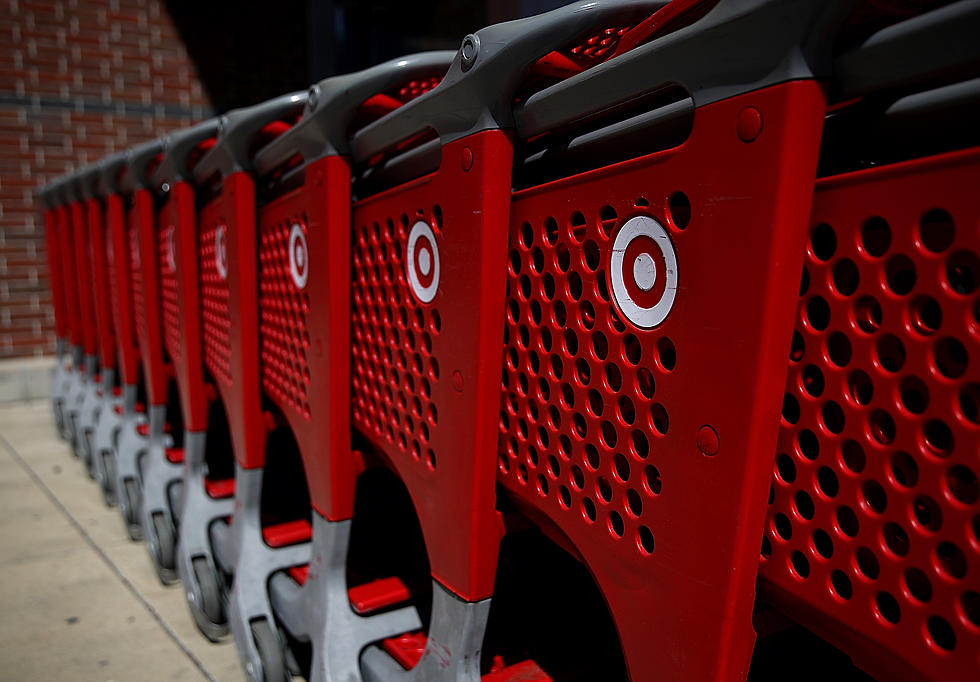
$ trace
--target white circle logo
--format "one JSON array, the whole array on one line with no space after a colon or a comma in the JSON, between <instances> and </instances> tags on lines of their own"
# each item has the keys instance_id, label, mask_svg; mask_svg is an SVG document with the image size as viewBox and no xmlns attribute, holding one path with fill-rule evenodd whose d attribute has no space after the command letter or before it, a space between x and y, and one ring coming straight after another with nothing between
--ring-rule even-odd
<instances>
[{"instance_id":1,"label":"white circle logo","mask_svg":"<svg viewBox=\"0 0 980 682\"><path fill-rule=\"evenodd\" d=\"M410 232L407 244L406 262L406 275L412 290L418 299L424 303L428 303L433 300L438 289L440 272L440 264L438 248L433 230L429 224L423 221L418 221L413 226Z\"/></svg>"},{"instance_id":2,"label":"white circle logo","mask_svg":"<svg viewBox=\"0 0 980 682\"><path fill-rule=\"evenodd\" d=\"M675 300L677 288L677 261L674 249L668 233L658 221L648 216L637 216L627 221L615 236L610 265L610 276L615 303L628 320L638 327L646 329L654 328L663 322L669 313Z\"/></svg>"},{"instance_id":3,"label":"white circle logo","mask_svg":"<svg viewBox=\"0 0 980 682\"><path fill-rule=\"evenodd\" d=\"M216 228L214 237L215 259L215 263L218 274L222 280L226 280L228 275L227 242L226 229L223 224L219 224Z\"/></svg>"},{"instance_id":4,"label":"white circle logo","mask_svg":"<svg viewBox=\"0 0 980 682\"><path fill-rule=\"evenodd\" d=\"M309 260L307 242L304 231L299 223L294 223L292 226L289 241L289 259L290 271L293 281L297 288L302 289L306 286L309 272Z\"/></svg>"},{"instance_id":5,"label":"white circle logo","mask_svg":"<svg viewBox=\"0 0 980 682\"><path fill-rule=\"evenodd\" d=\"M175 227L171 225L166 228L165 240L166 248L166 264L170 272L176 272L175 241Z\"/></svg>"}]
</instances>

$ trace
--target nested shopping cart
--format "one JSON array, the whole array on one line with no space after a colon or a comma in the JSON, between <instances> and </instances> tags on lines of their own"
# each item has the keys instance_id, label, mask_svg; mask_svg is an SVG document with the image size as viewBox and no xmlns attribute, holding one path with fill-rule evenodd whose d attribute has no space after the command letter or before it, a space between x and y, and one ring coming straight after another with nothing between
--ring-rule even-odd
<instances>
[{"instance_id":1,"label":"nested shopping cart","mask_svg":"<svg viewBox=\"0 0 980 682\"><path fill-rule=\"evenodd\" d=\"M167 316L168 338L180 339L183 360L178 363L178 383L185 406L186 434L180 540L176 562L193 617L204 634L214 641L228 632L222 589L224 581L216 563L210 535L212 526L226 523L234 511L234 453L257 448L256 438L264 435L264 423L259 403L256 298L238 292L255 290L256 269L254 181L248 171L254 149L289 127L303 107L305 96L287 95L251 108L233 111L221 117L217 137L209 150L201 142L201 134L187 134L180 151L174 143L172 175L181 172L188 187L194 173L198 198L195 220L178 225L176 294L181 303L180 316Z\"/></svg>"},{"instance_id":2,"label":"nested shopping cart","mask_svg":"<svg viewBox=\"0 0 980 682\"><path fill-rule=\"evenodd\" d=\"M127 405L132 397L131 426L121 429L115 453L115 488L120 511L131 539L141 539L143 535L141 522L142 494L141 464L147 452L151 432L154 428L162 434L166 408L167 374L163 360L162 343L150 344L149 339L159 337L158 289L154 276L156 259L154 251L155 199L149 187L150 176L162 158L162 141L155 140L133 148L128 154L121 178L107 178L106 182L116 190L109 215L113 225L118 305L114 311L120 318L121 352L128 354L127 365L131 369L134 358L138 358L142 371L142 377L126 397ZM149 405L157 405L155 425L151 423L135 403L142 394ZM124 307L127 295L131 296L131 312ZM120 246L126 248L125 257L115 250ZM125 317L132 313L132 324L128 326ZM120 208L124 218L124 225L119 225ZM128 279L124 286L120 286L122 279ZM127 266L125 273L118 269Z\"/></svg>"},{"instance_id":3,"label":"nested shopping cart","mask_svg":"<svg viewBox=\"0 0 980 682\"><path fill-rule=\"evenodd\" d=\"M196 286L197 266L194 188L189 180L192 166L214 143L218 125L217 118L193 126L162 138L162 157L145 185L155 201L153 222L138 222L140 262L136 291L142 283L143 303L142 318L137 310L137 329L146 373L149 378L149 445L140 467L142 489L141 522L144 539L161 581L168 583L178 579L175 560L185 447L189 435L196 441L202 439L207 420L208 398L201 371L200 320L197 296L181 297Z\"/></svg>"},{"instance_id":4,"label":"nested shopping cart","mask_svg":"<svg viewBox=\"0 0 980 682\"><path fill-rule=\"evenodd\" d=\"M830 89L834 104L824 135L820 178L816 184L785 387L760 568L760 595L777 609L838 647L863 669L883 680L971 680L980 677L980 310L980 206L975 195L980 177L980 140L974 127L980 94L980 48L973 37L980 22L980 3L961 1L877 31L837 58Z\"/></svg>"},{"instance_id":5,"label":"nested shopping cart","mask_svg":"<svg viewBox=\"0 0 980 682\"><path fill-rule=\"evenodd\" d=\"M358 464L350 443L350 163L347 143L349 131L401 106L435 86L449 66L452 52L434 52L407 56L357 73L326 79L311 88L301 121L257 153L254 161L266 202L260 209L257 240L259 257L258 290L262 392L281 413L299 450L311 499L303 522L308 524L312 505L311 548L301 566L290 562L289 556L268 551L260 578L270 577L271 603L290 637L308 643L312 649L311 679L345 679L357 674L359 651L368 643L419 627L416 610L403 604L410 594L398 577L386 576L354 585L349 591L347 564ZM272 466L276 453L269 449L265 470ZM276 662L263 656L267 675ZM263 529L268 543L274 538L272 528ZM249 561L249 547L245 547L240 562ZM398 605L403 607L377 614L377 610Z\"/></svg>"},{"instance_id":6,"label":"nested shopping cart","mask_svg":"<svg viewBox=\"0 0 980 682\"><path fill-rule=\"evenodd\" d=\"M61 216L63 201L61 188L64 178L57 178L40 190L39 197L43 210L45 229L45 244L48 267L48 277L54 314L57 362L52 387L52 408L58 433L65 438L66 430L63 411L66 396L70 390L70 385L74 378L77 364L75 360L72 315L69 309L66 281L68 277L68 265L64 259L64 244L68 239Z\"/></svg>"}]
</instances>

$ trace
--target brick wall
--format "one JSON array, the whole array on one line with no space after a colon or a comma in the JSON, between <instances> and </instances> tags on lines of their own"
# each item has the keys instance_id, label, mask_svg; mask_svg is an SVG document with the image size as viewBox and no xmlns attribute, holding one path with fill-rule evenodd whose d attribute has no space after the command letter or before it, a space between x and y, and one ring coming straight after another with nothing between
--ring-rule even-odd
<instances>
[{"instance_id":1,"label":"brick wall","mask_svg":"<svg viewBox=\"0 0 980 682\"><path fill-rule=\"evenodd\" d=\"M53 319L48 288L43 228L34 190L60 174L207 116L212 107L164 2L157 0L0 0L0 358L50 353L54 350Z\"/></svg>"}]
</instances>

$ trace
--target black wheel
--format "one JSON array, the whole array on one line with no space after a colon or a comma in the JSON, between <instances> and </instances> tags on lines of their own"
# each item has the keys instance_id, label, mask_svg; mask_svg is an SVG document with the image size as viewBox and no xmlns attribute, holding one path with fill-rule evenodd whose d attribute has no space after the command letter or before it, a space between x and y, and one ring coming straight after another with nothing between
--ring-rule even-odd
<instances>
[{"instance_id":1,"label":"black wheel","mask_svg":"<svg viewBox=\"0 0 980 682\"><path fill-rule=\"evenodd\" d=\"M139 521L141 505L141 491L135 479L129 478L124 481L124 487L122 493L126 499L126 503L123 508L124 518L130 538L134 541L139 541L143 539L142 529Z\"/></svg>"},{"instance_id":2,"label":"black wheel","mask_svg":"<svg viewBox=\"0 0 980 682\"><path fill-rule=\"evenodd\" d=\"M163 513L154 513L152 519L152 531L155 536L155 564L159 579L164 584L172 584L178 580L174 561L176 540L172 524L168 521Z\"/></svg>"},{"instance_id":3,"label":"black wheel","mask_svg":"<svg viewBox=\"0 0 980 682\"><path fill-rule=\"evenodd\" d=\"M251 677L259 682L290 682L291 678L287 671L279 638L264 618L251 624L251 632L258 652L262 667L262 676L258 676L258 671L250 671Z\"/></svg>"},{"instance_id":4,"label":"black wheel","mask_svg":"<svg viewBox=\"0 0 980 682\"><path fill-rule=\"evenodd\" d=\"M82 450L82 456L86 466L86 470L88 475L91 480L96 480L94 453L94 432L91 430L83 431L82 438L83 445Z\"/></svg>"},{"instance_id":5,"label":"black wheel","mask_svg":"<svg viewBox=\"0 0 980 682\"><path fill-rule=\"evenodd\" d=\"M204 557L198 557L192 560L193 578L197 584L200 599L199 603L189 602L190 607L193 617L198 628L206 638L213 642L219 641L229 632L217 579L214 572ZM186 592L189 598L193 594L188 588Z\"/></svg>"},{"instance_id":6,"label":"black wheel","mask_svg":"<svg viewBox=\"0 0 980 682\"><path fill-rule=\"evenodd\" d=\"M114 487L115 475L115 461L112 451L108 450L103 450L100 454L102 466L103 479L101 483L101 487L104 500L107 506L111 507L116 505L117 501Z\"/></svg>"}]
</instances>

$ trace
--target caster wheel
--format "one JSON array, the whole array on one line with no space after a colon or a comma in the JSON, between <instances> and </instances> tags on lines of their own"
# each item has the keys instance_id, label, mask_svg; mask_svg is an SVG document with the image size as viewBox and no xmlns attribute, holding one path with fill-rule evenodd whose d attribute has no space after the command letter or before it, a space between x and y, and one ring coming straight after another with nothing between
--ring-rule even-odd
<instances>
[{"instance_id":1,"label":"caster wheel","mask_svg":"<svg viewBox=\"0 0 980 682\"><path fill-rule=\"evenodd\" d=\"M163 513L155 513L152 518L152 532L154 536L151 542L151 553L153 554L155 567L159 578L163 584L168 585L175 583L178 579L174 564L176 539L172 526Z\"/></svg>"},{"instance_id":2,"label":"caster wheel","mask_svg":"<svg viewBox=\"0 0 980 682\"><path fill-rule=\"evenodd\" d=\"M262 619L251 624L251 633L259 655L262 669L261 674L255 670L248 670L249 676L256 682L290 682L292 676L288 673L278 636L269 625L266 620Z\"/></svg>"},{"instance_id":3,"label":"caster wheel","mask_svg":"<svg viewBox=\"0 0 980 682\"><path fill-rule=\"evenodd\" d=\"M207 639L216 643L228 634L228 628L221 597L220 589L215 574L204 557L199 557L192 560L193 578L196 582L200 596L200 602L195 604L193 593L189 588L186 592L192 615L198 628Z\"/></svg>"},{"instance_id":4,"label":"caster wheel","mask_svg":"<svg viewBox=\"0 0 980 682\"><path fill-rule=\"evenodd\" d=\"M100 455L102 461L103 473L104 477L101 486L103 498L107 506L112 507L117 504L116 494L114 489L115 473L115 460L111 451L107 450L103 450Z\"/></svg>"},{"instance_id":5,"label":"caster wheel","mask_svg":"<svg viewBox=\"0 0 980 682\"><path fill-rule=\"evenodd\" d=\"M140 541L144 538L139 520L141 504L141 492L137 483L134 479L126 479L124 483L124 487L121 493L125 496L124 517L130 539L134 541Z\"/></svg>"},{"instance_id":6,"label":"caster wheel","mask_svg":"<svg viewBox=\"0 0 980 682\"><path fill-rule=\"evenodd\" d=\"M94 434L90 431L82 434L82 440L83 445L82 450L82 456L86 466L86 471L90 480L96 480L96 476L94 454L94 445L93 447Z\"/></svg>"}]
</instances>

